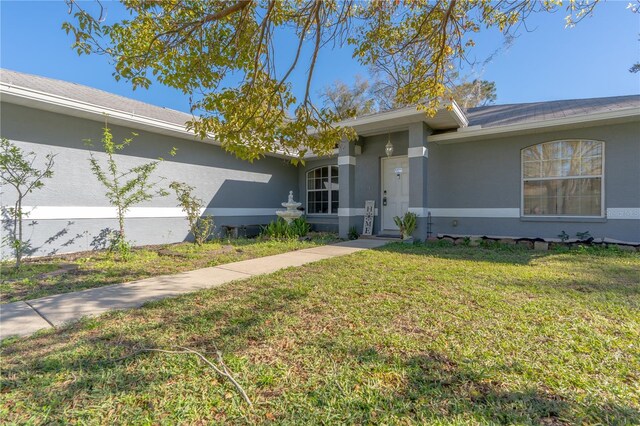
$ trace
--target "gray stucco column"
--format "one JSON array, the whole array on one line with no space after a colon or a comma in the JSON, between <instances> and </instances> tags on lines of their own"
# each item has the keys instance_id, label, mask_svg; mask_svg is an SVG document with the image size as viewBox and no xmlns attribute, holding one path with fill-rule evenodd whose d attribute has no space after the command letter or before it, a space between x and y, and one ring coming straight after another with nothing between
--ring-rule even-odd
<instances>
[{"instance_id":1,"label":"gray stucco column","mask_svg":"<svg viewBox=\"0 0 640 426\"><path fill-rule=\"evenodd\" d=\"M339 204L338 213L339 235L342 239L348 237L349 228L355 224L354 216L355 214L354 197L355 193L355 169L356 165L355 148L355 142L344 139L339 143L338 163L339 171Z\"/></svg>"},{"instance_id":2,"label":"gray stucco column","mask_svg":"<svg viewBox=\"0 0 640 426\"><path fill-rule=\"evenodd\" d=\"M427 138L431 131L423 122L411 124L409 128L409 146L408 150L409 166L409 211L413 212L417 214L417 227L413 234L414 238L422 240L427 239L427 224L428 204L427 181L428 159Z\"/></svg>"}]
</instances>

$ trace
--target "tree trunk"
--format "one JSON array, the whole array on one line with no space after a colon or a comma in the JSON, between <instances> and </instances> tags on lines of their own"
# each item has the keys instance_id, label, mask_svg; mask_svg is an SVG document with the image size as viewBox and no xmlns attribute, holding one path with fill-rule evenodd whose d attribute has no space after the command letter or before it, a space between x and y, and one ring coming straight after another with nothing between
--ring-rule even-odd
<instances>
[{"instance_id":1,"label":"tree trunk","mask_svg":"<svg viewBox=\"0 0 640 426\"><path fill-rule=\"evenodd\" d=\"M124 214L121 208L122 207L118 207L118 211L119 229L119 237L121 242L124 241L125 236L124 221Z\"/></svg>"},{"instance_id":2,"label":"tree trunk","mask_svg":"<svg viewBox=\"0 0 640 426\"><path fill-rule=\"evenodd\" d=\"M22 218L22 204L21 206L22 198L22 194L18 193L18 199L16 203L16 211L15 213L17 221L17 235L14 234L14 240L16 255L16 269L19 269L21 267L22 249L23 251L22 242L23 229Z\"/></svg>"}]
</instances>

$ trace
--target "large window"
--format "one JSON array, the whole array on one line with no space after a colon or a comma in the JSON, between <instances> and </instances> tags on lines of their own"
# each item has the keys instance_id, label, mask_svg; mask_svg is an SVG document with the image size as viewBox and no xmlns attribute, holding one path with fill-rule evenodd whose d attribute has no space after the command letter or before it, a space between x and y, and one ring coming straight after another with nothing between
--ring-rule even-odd
<instances>
[{"instance_id":1,"label":"large window","mask_svg":"<svg viewBox=\"0 0 640 426\"><path fill-rule=\"evenodd\" d=\"M310 170L307 174L307 214L337 214L338 210L339 193L338 178L338 166L325 166Z\"/></svg>"},{"instance_id":2,"label":"large window","mask_svg":"<svg viewBox=\"0 0 640 426\"><path fill-rule=\"evenodd\" d=\"M522 150L522 190L523 196L522 215L530 216L603 216L603 180L604 158L604 143L599 141L583 140L562 140L535 145Z\"/></svg>"}]
</instances>

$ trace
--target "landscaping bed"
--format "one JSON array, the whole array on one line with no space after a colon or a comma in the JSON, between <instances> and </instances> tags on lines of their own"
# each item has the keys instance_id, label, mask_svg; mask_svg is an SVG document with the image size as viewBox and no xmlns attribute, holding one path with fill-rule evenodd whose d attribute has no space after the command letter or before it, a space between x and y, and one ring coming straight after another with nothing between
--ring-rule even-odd
<instances>
[{"instance_id":1,"label":"landscaping bed","mask_svg":"<svg viewBox=\"0 0 640 426\"><path fill-rule=\"evenodd\" d=\"M640 254L600 248L540 252L515 246L471 247L440 244L397 244L322 261L167 300L151 303L140 309L116 312L25 339L7 339L0 344L3 363L0 396L0 417L5 423L172 424L515 424L640 424ZM232 384L192 355L140 352L141 348L173 349L177 346L189 347L215 361L217 350L254 405L249 408Z\"/></svg>"},{"instance_id":2,"label":"landscaping bed","mask_svg":"<svg viewBox=\"0 0 640 426\"><path fill-rule=\"evenodd\" d=\"M20 270L16 272L11 262L1 262L0 267L0 303L4 303L35 298L125 282L160 275L170 274L260 257L332 243L339 241L334 234L314 233L302 242L297 239L280 240L260 239L236 239L211 241L199 247L191 243L185 243L138 247L134 249L130 260L126 262L119 260L118 256L105 250L65 254L51 257L27 259Z\"/></svg>"},{"instance_id":3,"label":"landscaping bed","mask_svg":"<svg viewBox=\"0 0 640 426\"><path fill-rule=\"evenodd\" d=\"M519 238L479 235L471 235L439 234L437 236L431 237L427 240L430 242L444 241L456 245L462 245L474 247L481 246L487 247L494 246L517 245L523 248L539 250L543 251L551 249L580 249L590 247L602 249L610 248L614 250L631 251L629 252L640 251L640 244L604 238L595 239L591 237L582 239L578 238Z\"/></svg>"}]
</instances>

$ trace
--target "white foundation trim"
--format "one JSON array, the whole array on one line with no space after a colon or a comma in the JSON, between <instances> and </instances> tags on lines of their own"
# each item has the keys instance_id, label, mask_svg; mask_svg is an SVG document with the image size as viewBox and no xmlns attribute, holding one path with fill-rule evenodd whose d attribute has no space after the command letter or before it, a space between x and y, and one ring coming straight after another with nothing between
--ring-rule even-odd
<instances>
[{"instance_id":1,"label":"white foundation trim","mask_svg":"<svg viewBox=\"0 0 640 426\"><path fill-rule=\"evenodd\" d=\"M23 210L29 214L24 220L54 220L83 219L117 219L117 210L112 207L86 206L24 206ZM180 207L132 207L125 215L126 219L135 218L183 218L187 216ZM222 217L225 216L275 216L277 208L207 208L201 210L201 214L205 214ZM8 208L3 206L2 210Z\"/></svg>"},{"instance_id":2,"label":"white foundation trim","mask_svg":"<svg viewBox=\"0 0 640 426\"><path fill-rule=\"evenodd\" d=\"M338 165L356 165L356 158L353 156L342 156L338 157Z\"/></svg>"},{"instance_id":3,"label":"white foundation trim","mask_svg":"<svg viewBox=\"0 0 640 426\"><path fill-rule=\"evenodd\" d=\"M24 211L29 214L24 220L52 220L75 219L117 219L116 209L112 207L90 206L23 206ZM465 217L488 218L520 218L520 208L429 208L411 207L407 210L414 213L419 217L426 217L430 211L433 217ZM125 218L182 218L187 216L179 207L133 207L126 213ZM206 214L216 216L275 216L276 208L207 208L201 210L201 214ZM607 219L614 220L640 220L640 208L606 208ZM338 215L343 217L358 216L365 216L365 208L338 208ZM373 214L378 217L378 207ZM5 210L9 206L2 206L0 210Z\"/></svg>"},{"instance_id":4,"label":"white foundation trim","mask_svg":"<svg viewBox=\"0 0 640 426\"><path fill-rule=\"evenodd\" d=\"M607 219L631 219L640 220L640 208L607 208L606 211L607 215Z\"/></svg>"},{"instance_id":5,"label":"white foundation trim","mask_svg":"<svg viewBox=\"0 0 640 426\"><path fill-rule=\"evenodd\" d=\"M423 157L428 158L428 150L427 148L423 146L424 147L412 147L408 148L408 157L410 158Z\"/></svg>"},{"instance_id":6,"label":"white foundation trim","mask_svg":"<svg viewBox=\"0 0 640 426\"><path fill-rule=\"evenodd\" d=\"M516 208L434 208L429 210L433 217L466 217L489 218L520 218L520 209ZM640 208L606 208L606 218L610 220L640 220ZM412 211L421 216L420 208L409 208L409 211Z\"/></svg>"},{"instance_id":7,"label":"white foundation trim","mask_svg":"<svg viewBox=\"0 0 640 426\"><path fill-rule=\"evenodd\" d=\"M365 208L338 208L338 216L341 217L365 216ZM375 208L374 212L374 216L378 216L378 208Z\"/></svg>"},{"instance_id":8,"label":"white foundation trim","mask_svg":"<svg viewBox=\"0 0 640 426\"><path fill-rule=\"evenodd\" d=\"M429 210L433 217L468 217L491 218L520 218L520 208L434 208Z\"/></svg>"}]
</instances>

